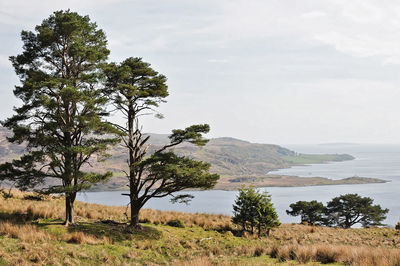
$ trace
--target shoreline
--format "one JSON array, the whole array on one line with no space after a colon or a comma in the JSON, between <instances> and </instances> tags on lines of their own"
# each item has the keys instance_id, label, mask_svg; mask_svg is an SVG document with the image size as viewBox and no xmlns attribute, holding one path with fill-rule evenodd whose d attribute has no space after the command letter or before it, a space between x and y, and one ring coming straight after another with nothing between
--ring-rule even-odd
<instances>
[{"instance_id":1,"label":"shoreline","mask_svg":"<svg viewBox=\"0 0 400 266\"><path fill-rule=\"evenodd\" d=\"M378 184L390 182L390 180L386 180L377 178L373 178L361 177L356 176L347 178L337 179L336 180L328 178L322 177L304 177L285 175L271 175L273 174L260 177L259 176L257 181L249 182L228 182L222 179L212 190L223 190L230 191L239 189L242 185L249 186L254 186L258 188L277 187L300 187L321 186L344 185Z\"/></svg>"},{"instance_id":2,"label":"shoreline","mask_svg":"<svg viewBox=\"0 0 400 266\"><path fill-rule=\"evenodd\" d=\"M211 190L233 191L237 190L243 186L253 186L257 188L280 187L299 187L322 186L345 185L377 184L387 183L392 181L378 178L359 177L355 176L336 180L323 177L304 177L285 175L275 175L271 174L269 175L261 176L245 177L241 176L237 177L227 176L222 176L218 183ZM129 189L122 187L117 187L113 188L100 186L87 190L87 192L125 191ZM191 189L185 191L201 191L199 190ZM243 180L241 181L231 181L233 180Z\"/></svg>"}]
</instances>

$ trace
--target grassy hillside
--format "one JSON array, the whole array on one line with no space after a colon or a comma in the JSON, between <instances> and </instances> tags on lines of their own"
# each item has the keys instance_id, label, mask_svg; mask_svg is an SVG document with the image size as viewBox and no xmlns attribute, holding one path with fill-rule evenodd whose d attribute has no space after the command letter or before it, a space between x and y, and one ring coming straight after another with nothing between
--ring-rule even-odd
<instances>
[{"instance_id":1,"label":"grassy hillside","mask_svg":"<svg viewBox=\"0 0 400 266\"><path fill-rule=\"evenodd\" d=\"M233 176L244 175L264 175L273 170L290 167L290 166L317 163L322 163L334 161L342 161L355 159L351 155L343 154L316 154L312 155L297 153L281 146L270 144L258 144L232 138L218 138L210 140L206 146L202 148L195 147L194 145L186 144L176 148L177 152L183 155L190 156L196 159L208 162L212 164L212 171L222 175L229 175ZM166 135L158 135L152 134L151 138L158 142Z\"/></svg>"},{"instance_id":2,"label":"grassy hillside","mask_svg":"<svg viewBox=\"0 0 400 266\"><path fill-rule=\"evenodd\" d=\"M0 126L0 163L9 160L16 158L17 158L22 154L24 150L24 146L20 145L10 144L6 138L9 134L9 133L4 127Z\"/></svg>"},{"instance_id":3,"label":"grassy hillside","mask_svg":"<svg viewBox=\"0 0 400 266\"><path fill-rule=\"evenodd\" d=\"M241 178L249 179L256 178L260 181L260 185L286 186L291 185L320 185L333 183L324 179L312 180L294 180L294 177L287 178L280 184L276 178L267 175L270 171L297 165L316 163L322 163L334 161L341 161L355 159L351 155L343 154L300 154L280 146L269 144L257 144L232 138L218 138L211 139L205 147L200 148L190 144L183 144L174 149L178 154L188 156L193 158L211 163L211 172L220 174L222 178L220 183L216 188L225 189L230 189L240 187L237 182L231 182L231 180L237 180ZM106 162L97 163L94 157L92 164L96 170L114 172L114 177L106 184L102 184L96 187L97 190L121 189L125 189L126 179L123 178L122 169L127 170L126 160L127 158L127 149L118 144L109 151L112 155ZM23 151L23 146L9 144L6 138L8 131L0 126L0 162L8 161L21 155ZM150 151L155 149L168 142L168 136L161 134L151 134L150 140L151 144ZM274 182L268 182L273 178Z\"/></svg>"},{"instance_id":4,"label":"grassy hillside","mask_svg":"<svg viewBox=\"0 0 400 266\"><path fill-rule=\"evenodd\" d=\"M218 189L236 189L243 184L253 184L257 186L295 186L314 185L343 184L350 183L347 181L335 181L324 178L316 177L312 180L303 178L281 176L280 180L275 176L267 175L270 171L283 168L287 168L295 165L350 160L355 159L351 155L345 154L300 154L280 146L271 144L257 144L232 138L218 138L210 140L208 144L204 147L199 148L191 144L183 144L174 149L178 154L188 156L195 159L205 161L211 163L211 172L220 174L221 178L216 187ZM127 157L126 150L120 146L112 150L112 157L103 164L98 166L99 169L110 170L115 173L115 177L110 180L110 182L104 185L98 185L95 189L99 190L110 189L125 189L126 182L120 170L126 168L125 162ZM167 135L159 134L151 134L151 146L150 150L154 150L169 141ZM363 179L353 183L358 183L381 182L382 180ZM234 182L239 179L243 179L243 182ZM258 182L253 182L255 177Z\"/></svg>"},{"instance_id":5,"label":"grassy hillside","mask_svg":"<svg viewBox=\"0 0 400 266\"><path fill-rule=\"evenodd\" d=\"M386 228L351 229L331 228L292 224L284 224L279 228L275 229L269 237L240 236L237 229L230 221L230 217L222 215L194 214L148 210L143 211L140 219L145 230L129 230L124 223L126 219L124 207L112 207L76 202L77 225L66 228L60 224L63 213L63 199L49 197L42 201L24 199L29 195L14 191L12 198L5 199L0 196L0 265L161 265L270 265L274 264L295 265L301 264L316 265L323 263L336 263L350 265L400 265L400 236L398 230ZM167 223L174 219L180 219L186 224L184 228L171 227ZM120 223L103 223L111 219Z\"/></svg>"}]
</instances>

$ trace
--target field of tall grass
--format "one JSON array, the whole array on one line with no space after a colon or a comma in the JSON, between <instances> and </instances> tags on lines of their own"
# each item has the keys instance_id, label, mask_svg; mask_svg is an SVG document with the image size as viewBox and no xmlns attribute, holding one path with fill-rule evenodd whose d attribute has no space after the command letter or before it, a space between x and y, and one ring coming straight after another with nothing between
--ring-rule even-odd
<instances>
[{"instance_id":1,"label":"field of tall grass","mask_svg":"<svg viewBox=\"0 0 400 266\"><path fill-rule=\"evenodd\" d=\"M260 237L248 235L241 235L237 228L231 223L229 215L193 214L177 212L167 212L145 209L141 213L140 220L145 229L132 231L123 224L127 221L126 208L106 206L77 202L75 208L77 224L68 228L61 225L64 213L64 202L62 198L48 196L39 202L31 194L13 191L10 198L0 197L0 265L91 265L95 264L122 265L149 265L166 264L189 265L264 265L280 263L290 265L304 264L315 265L322 263L337 263L347 265L400 265L400 230L385 228L346 229L321 227L295 224L284 224L274 230L269 237ZM180 219L185 224L184 228L169 226L170 221ZM119 223L106 223L109 219Z\"/></svg>"}]
</instances>

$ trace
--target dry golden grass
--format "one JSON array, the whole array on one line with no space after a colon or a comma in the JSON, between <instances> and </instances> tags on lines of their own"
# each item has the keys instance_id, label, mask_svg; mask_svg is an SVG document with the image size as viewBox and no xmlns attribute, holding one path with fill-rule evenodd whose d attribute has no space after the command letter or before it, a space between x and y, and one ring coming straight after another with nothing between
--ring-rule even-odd
<instances>
[{"instance_id":1,"label":"dry golden grass","mask_svg":"<svg viewBox=\"0 0 400 266\"><path fill-rule=\"evenodd\" d=\"M43 242L51 240L62 240L68 243L81 244L109 244L111 241L106 237L101 238L97 238L91 235L80 232L75 232L67 233L61 236L54 236L43 230L38 229L36 226L28 224L20 224L16 225L9 222L0 221L0 235L18 239L26 243L32 243Z\"/></svg>"},{"instance_id":2,"label":"dry golden grass","mask_svg":"<svg viewBox=\"0 0 400 266\"><path fill-rule=\"evenodd\" d=\"M15 225L8 222L0 222L0 235L4 235L13 238L17 238L25 242L29 243L33 243L41 241L46 241L52 239L51 235L46 232L42 230L38 230L36 226L30 225Z\"/></svg>"},{"instance_id":3,"label":"dry golden grass","mask_svg":"<svg viewBox=\"0 0 400 266\"><path fill-rule=\"evenodd\" d=\"M6 214L13 214L9 216L33 220L41 218L64 219L64 198L47 196L41 201L21 200L28 195L32 195L32 193L26 193L18 191L12 191L12 197L7 199L0 197L0 201L1 211L0 216ZM212 214L195 214L171 211L163 211L148 209L143 209L140 214L140 222L158 224L167 224L170 220L180 219L187 226L198 226L207 229L227 230L233 226L229 216ZM74 209L76 220L114 220L122 222L127 222L126 207L107 206L96 204L92 204L76 201Z\"/></svg>"},{"instance_id":4,"label":"dry golden grass","mask_svg":"<svg viewBox=\"0 0 400 266\"><path fill-rule=\"evenodd\" d=\"M283 224L279 229L275 229L272 234L272 238L279 241L279 242L288 243L292 242L301 245L318 243L336 245L349 245L360 246L379 247L400 248L400 232L390 228L364 228L344 229L340 228L318 227L296 224Z\"/></svg>"},{"instance_id":5,"label":"dry golden grass","mask_svg":"<svg viewBox=\"0 0 400 266\"><path fill-rule=\"evenodd\" d=\"M90 235L86 234L82 232L72 232L74 233L67 234L64 238L64 239L67 243L82 244L106 244L110 243L110 240L107 238L99 239Z\"/></svg>"},{"instance_id":6,"label":"dry golden grass","mask_svg":"<svg viewBox=\"0 0 400 266\"><path fill-rule=\"evenodd\" d=\"M148 209L143 209L140 214L140 222L148 222L156 224L167 224L169 221L177 219L181 220L186 226L198 226L206 229L227 230L231 229L232 225L230 217L225 215L208 214L204 214L194 213L196 214L189 213L170 211L163 211Z\"/></svg>"},{"instance_id":7,"label":"dry golden grass","mask_svg":"<svg viewBox=\"0 0 400 266\"><path fill-rule=\"evenodd\" d=\"M166 224L170 221L176 219L183 221L186 227L194 232L208 232L212 235L201 240L189 239L181 229L172 229L180 235L168 233L168 237L163 240L167 246L181 248L177 254L171 254L162 246L154 247L155 240L150 239L139 241L134 241L129 244L132 250L124 252L120 259L121 265L124 260L133 260L141 256L139 251L154 252L176 257L178 265L188 265L188 262L178 262L188 258L190 253L190 265L212 265L217 263L221 265L233 263L232 256L254 258L257 265L257 258L264 258L267 254L281 262L293 260L303 264L311 264L316 261L323 263L339 262L348 265L400 265L400 231L389 228L346 229L321 227L295 224L284 224L272 231L271 236L258 238L252 235L245 235L239 239L232 235L237 233L228 216L207 214L195 214L176 212L167 212L145 209L141 212L140 221L155 224ZM59 235L50 233L31 224L31 220L56 219L63 219L64 199L55 197L47 197L44 201L22 200L28 194L15 191L12 198L0 198L0 235L21 240L23 251L27 254L23 261L17 257L10 257L5 250L0 249L0 257L11 264L20 265L32 263L43 264L58 264L53 258L54 249L49 243L53 241L60 241L78 245L83 244L93 245L114 244L107 236L98 236L88 231L74 230ZM99 220L114 220L126 223L125 207L114 207L77 202L75 208L77 220L86 223ZM77 265L86 254L79 254L79 249L66 257L62 264L67 265ZM110 264L118 258L106 252L99 255L104 264ZM225 243L219 242L215 239L230 239ZM170 227L158 227L169 231ZM233 240L237 244L230 244Z\"/></svg>"},{"instance_id":8,"label":"dry golden grass","mask_svg":"<svg viewBox=\"0 0 400 266\"><path fill-rule=\"evenodd\" d=\"M338 262L343 263L346 265L358 265L362 266L377 265L400 265L400 250L391 248L382 248L360 247L341 245L339 246L322 244L310 245L306 245L304 246L296 244L291 244L289 245L274 246L269 253L272 257L277 259L282 262L288 260L296 260L302 263L306 263L314 261L317 261L325 264Z\"/></svg>"}]
</instances>

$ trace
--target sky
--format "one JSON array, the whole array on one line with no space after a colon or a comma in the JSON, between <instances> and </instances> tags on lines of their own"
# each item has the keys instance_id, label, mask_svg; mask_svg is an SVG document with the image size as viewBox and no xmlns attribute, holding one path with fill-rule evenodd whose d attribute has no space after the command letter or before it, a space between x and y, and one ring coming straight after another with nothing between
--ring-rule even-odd
<instances>
[{"instance_id":1,"label":"sky","mask_svg":"<svg viewBox=\"0 0 400 266\"><path fill-rule=\"evenodd\" d=\"M160 120L153 117L146 117L141 121L145 132L166 133L175 128L182 128L192 124L207 123L212 127L209 137L232 137L259 143L298 144L341 142L370 143L400 143L400 1L378 0L308 0L298 1L276 0L144 0L140 1L108 0L76 0L68 1L40 0L20 1L0 0L0 120L4 119L13 113L12 108L20 104L12 94L13 86L19 83L7 57L22 52L21 30L31 30L54 11L68 8L82 15L89 15L107 35L111 61L121 61L128 57L141 57L157 71L167 76L170 95L159 110L166 117Z\"/></svg>"}]
</instances>

